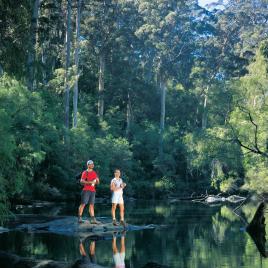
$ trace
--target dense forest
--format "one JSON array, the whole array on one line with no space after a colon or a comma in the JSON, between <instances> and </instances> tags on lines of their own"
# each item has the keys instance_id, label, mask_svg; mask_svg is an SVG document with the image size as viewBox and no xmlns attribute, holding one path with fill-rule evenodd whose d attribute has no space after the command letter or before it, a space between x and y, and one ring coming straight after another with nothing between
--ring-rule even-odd
<instances>
[{"instance_id":1,"label":"dense forest","mask_svg":"<svg viewBox=\"0 0 268 268\"><path fill-rule=\"evenodd\" d=\"M209 191L230 193L252 191L260 193L268 193L268 91L268 0L229 0L226 5L219 1L206 8L199 6L197 0L173 1L161 0L0 0L0 213L6 213L12 200L37 199L59 199L79 192L74 176L83 169L88 159L94 160L96 169L100 177L99 195L109 195L109 184L115 168L120 168L128 185L127 195L139 198L159 198L166 195L184 195Z\"/></svg>"}]
</instances>

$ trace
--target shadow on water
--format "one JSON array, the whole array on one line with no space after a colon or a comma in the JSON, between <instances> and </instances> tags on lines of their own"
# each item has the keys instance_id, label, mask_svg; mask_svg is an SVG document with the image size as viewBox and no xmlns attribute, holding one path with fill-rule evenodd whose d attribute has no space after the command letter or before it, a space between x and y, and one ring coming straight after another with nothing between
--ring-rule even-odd
<instances>
[{"instance_id":1,"label":"shadow on water","mask_svg":"<svg viewBox=\"0 0 268 268\"><path fill-rule=\"evenodd\" d=\"M268 252L266 249L266 239L265 220L265 216L264 214L266 205L263 201L258 207L254 216L252 220L249 224L246 229L249 234L253 240L262 257L267 258L268 256Z\"/></svg>"}]
</instances>

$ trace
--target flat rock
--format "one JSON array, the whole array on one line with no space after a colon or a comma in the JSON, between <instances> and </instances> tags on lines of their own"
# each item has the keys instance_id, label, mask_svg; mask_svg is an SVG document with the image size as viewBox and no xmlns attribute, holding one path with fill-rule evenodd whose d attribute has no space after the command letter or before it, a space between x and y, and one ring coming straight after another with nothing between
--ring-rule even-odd
<instances>
[{"instance_id":1,"label":"flat rock","mask_svg":"<svg viewBox=\"0 0 268 268\"><path fill-rule=\"evenodd\" d=\"M13 227L12 229L30 232L45 232L58 234L62 234L72 236L80 236L81 238L90 237L88 236L94 237L97 239L107 235L115 232L130 231L134 231L146 229L152 229L156 227L156 225L144 225L140 226L128 224L125 228L122 226L114 226L109 218L98 218L99 221L101 221L101 224L91 224L88 220L84 220L83 223L78 223L78 218L73 216L55 217L47 217L33 216L28 215L27 217L23 216L19 216L16 220L16 224L12 223Z\"/></svg>"}]
</instances>

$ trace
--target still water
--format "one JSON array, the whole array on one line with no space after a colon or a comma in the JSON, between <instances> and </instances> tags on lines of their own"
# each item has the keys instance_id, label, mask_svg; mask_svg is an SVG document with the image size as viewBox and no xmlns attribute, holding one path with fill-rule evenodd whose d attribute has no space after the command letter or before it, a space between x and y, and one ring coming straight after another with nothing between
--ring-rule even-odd
<instances>
[{"instance_id":1,"label":"still water","mask_svg":"<svg viewBox=\"0 0 268 268\"><path fill-rule=\"evenodd\" d=\"M115 252L121 253L120 258L124 257L125 267L137 268L142 267L149 262L153 262L173 268L181 268L240 267L268 267L268 260L261 257L259 252L251 237L245 231L245 221L250 221L255 212L257 204L249 203L238 210L239 217L232 211L233 207L228 204L209 206L201 203L185 202L164 202L136 201L126 203L126 216L127 222L135 225L154 224L160 226L154 229L138 231L129 231L125 233L116 233L112 236L104 239L95 241L88 239L82 242L76 237L44 233L29 233L17 231L0 234L0 249L22 256L32 257L36 259L48 259L62 261L74 262L82 258L81 254L86 254L95 260L101 267L115 267L114 258ZM59 206L54 205L42 208L26 208L18 209L16 213L32 213L50 215L76 215L77 206L63 204ZM96 217L110 217L110 204L97 203L96 208Z\"/></svg>"}]
</instances>

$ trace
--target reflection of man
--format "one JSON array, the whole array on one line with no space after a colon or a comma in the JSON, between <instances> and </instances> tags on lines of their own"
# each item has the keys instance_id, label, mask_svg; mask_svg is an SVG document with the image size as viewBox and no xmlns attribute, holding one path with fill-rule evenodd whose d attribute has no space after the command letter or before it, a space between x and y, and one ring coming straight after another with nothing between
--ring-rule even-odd
<instances>
[{"instance_id":1,"label":"reflection of man","mask_svg":"<svg viewBox=\"0 0 268 268\"><path fill-rule=\"evenodd\" d=\"M95 241L91 241L90 243L89 252L89 258L87 255L82 242L80 242L79 248L81 256L83 257L81 258L87 262L85 263L91 263L95 264L96 263L95 248Z\"/></svg>"},{"instance_id":2,"label":"reflection of man","mask_svg":"<svg viewBox=\"0 0 268 268\"><path fill-rule=\"evenodd\" d=\"M102 266L101 266L96 263L95 248L95 241L91 241L90 244L89 248L89 252L88 256L87 253L82 242L83 241L80 241L79 248L80 253L82 257L82 258L76 261L71 267L72 268L106 268Z\"/></svg>"},{"instance_id":3,"label":"reflection of man","mask_svg":"<svg viewBox=\"0 0 268 268\"><path fill-rule=\"evenodd\" d=\"M118 251L116 241L116 235L113 236L112 244L113 256L114 261L115 265L115 268L125 268L125 232L122 232L121 239L121 245L120 252Z\"/></svg>"}]
</instances>

